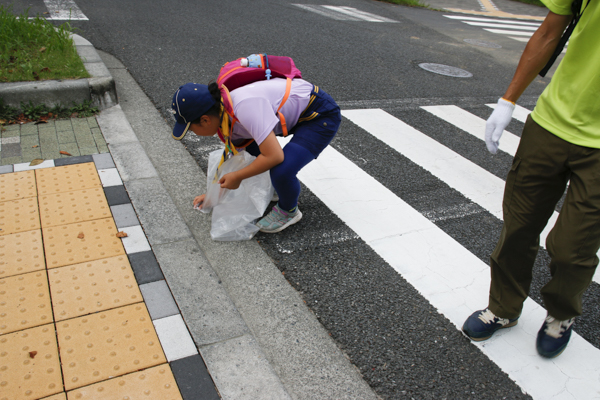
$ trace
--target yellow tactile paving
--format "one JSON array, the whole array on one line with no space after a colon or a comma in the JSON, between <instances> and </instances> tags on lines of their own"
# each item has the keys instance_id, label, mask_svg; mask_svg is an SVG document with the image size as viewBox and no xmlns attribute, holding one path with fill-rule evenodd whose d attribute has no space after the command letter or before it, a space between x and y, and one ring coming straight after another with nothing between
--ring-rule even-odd
<instances>
[{"instance_id":1,"label":"yellow tactile paving","mask_svg":"<svg viewBox=\"0 0 600 400\"><path fill-rule=\"evenodd\" d=\"M67 391L125 374L161 364L167 362L145 304L134 304L103 312L56 323L65 387Z\"/></svg>"},{"instance_id":2,"label":"yellow tactile paving","mask_svg":"<svg viewBox=\"0 0 600 400\"><path fill-rule=\"evenodd\" d=\"M37 183L38 196L41 196L53 193L68 192L77 190L88 189L102 186L96 169L94 163L85 163L66 166L35 170Z\"/></svg>"},{"instance_id":3,"label":"yellow tactile paving","mask_svg":"<svg viewBox=\"0 0 600 400\"><path fill-rule=\"evenodd\" d=\"M67 400L67 396L65 392L61 392L61 393L48 397L46 397L40 400Z\"/></svg>"},{"instance_id":4,"label":"yellow tactile paving","mask_svg":"<svg viewBox=\"0 0 600 400\"><path fill-rule=\"evenodd\" d=\"M52 310L49 293L46 271L44 270L0 279L0 335L1 335L53 322Z\"/></svg>"},{"instance_id":5,"label":"yellow tactile paving","mask_svg":"<svg viewBox=\"0 0 600 400\"><path fill-rule=\"evenodd\" d=\"M0 175L0 400L19 399L63 400L106 399L182 399L167 361L120 239L116 237L117 230L108 205L94 163Z\"/></svg>"},{"instance_id":6,"label":"yellow tactile paving","mask_svg":"<svg viewBox=\"0 0 600 400\"><path fill-rule=\"evenodd\" d=\"M9 399L38 399L64 391L54 326L50 324L0 336L0 400Z\"/></svg>"},{"instance_id":7,"label":"yellow tactile paving","mask_svg":"<svg viewBox=\"0 0 600 400\"><path fill-rule=\"evenodd\" d=\"M34 171L25 171L21 172L6 174L0 174L0 202L38 196L37 195L36 183Z\"/></svg>"},{"instance_id":8,"label":"yellow tactile paving","mask_svg":"<svg viewBox=\"0 0 600 400\"><path fill-rule=\"evenodd\" d=\"M113 218L108 218L97 220L46 228L42 228L44 243L46 260L48 268L53 268L125 254L121 239L116 237L117 231Z\"/></svg>"},{"instance_id":9,"label":"yellow tactile paving","mask_svg":"<svg viewBox=\"0 0 600 400\"><path fill-rule=\"evenodd\" d=\"M0 279L9 276L45 269L45 263L41 229L0 236Z\"/></svg>"},{"instance_id":10,"label":"yellow tactile paving","mask_svg":"<svg viewBox=\"0 0 600 400\"><path fill-rule=\"evenodd\" d=\"M32 197L18 200L0 202L0 235L5 235L20 232L28 231L40 228L40 223L37 198Z\"/></svg>"},{"instance_id":11,"label":"yellow tactile paving","mask_svg":"<svg viewBox=\"0 0 600 400\"><path fill-rule=\"evenodd\" d=\"M144 399L177 400L182 399L175 380L170 368L167 363L145 370L109 380L68 392L68 400L83 400Z\"/></svg>"},{"instance_id":12,"label":"yellow tactile paving","mask_svg":"<svg viewBox=\"0 0 600 400\"><path fill-rule=\"evenodd\" d=\"M143 299L127 257L124 255L49 270L49 277L54 313L56 321L60 321L96 312L136 303L142 302Z\"/></svg>"},{"instance_id":13,"label":"yellow tactile paving","mask_svg":"<svg viewBox=\"0 0 600 400\"><path fill-rule=\"evenodd\" d=\"M94 188L41 196L39 198L40 215L41 223L43 227L55 226L98 219L107 218L112 216L109 206L102 188Z\"/></svg>"}]
</instances>

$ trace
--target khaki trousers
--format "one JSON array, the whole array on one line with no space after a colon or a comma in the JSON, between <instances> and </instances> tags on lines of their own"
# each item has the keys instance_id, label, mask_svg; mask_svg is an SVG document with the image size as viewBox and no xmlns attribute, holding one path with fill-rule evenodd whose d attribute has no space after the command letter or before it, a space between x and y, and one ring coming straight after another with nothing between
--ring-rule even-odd
<instances>
[{"instance_id":1,"label":"khaki trousers","mask_svg":"<svg viewBox=\"0 0 600 400\"><path fill-rule=\"evenodd\" d=\"M532 278L532 270L539 246L539 236L564 192L566 185L570 181L569 188L557 222L547 237L546 247L551 258L550 267L552 278L541 290L545 307L550 315L562 321L582 314L582 296L590 283L599 260L596 254L600 246L600 149L588 148L572 144L563 140L544 129L529 117L525 125L520 144L507 177L503 202L504 224L499 241L491 257L491 282L489 307L493 313L502 318L516 318L521 314L523 303L528 295Z\"/></svg>"}]
</instances>

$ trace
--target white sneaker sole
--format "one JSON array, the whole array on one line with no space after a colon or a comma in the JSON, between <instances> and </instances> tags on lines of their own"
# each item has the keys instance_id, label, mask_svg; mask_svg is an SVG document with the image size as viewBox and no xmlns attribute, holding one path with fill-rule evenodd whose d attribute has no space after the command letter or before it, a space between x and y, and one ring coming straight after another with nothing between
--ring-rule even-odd
<instances>
[{"instance_id":1,"label":"white sneaker sole","mask_svg":"<svg viewBox=\"0 0 600 400\"><path fill-rule=\"evenodd\" d=\"M264 230L264 228L263 228L258 229L262 232L267 233L275 233L279 232L292 225L298 222L302 218L302 214L300 210L298 210L297 214L289 221L285 224L278 228L274 230Z\"/></svg>"}]
</instances>

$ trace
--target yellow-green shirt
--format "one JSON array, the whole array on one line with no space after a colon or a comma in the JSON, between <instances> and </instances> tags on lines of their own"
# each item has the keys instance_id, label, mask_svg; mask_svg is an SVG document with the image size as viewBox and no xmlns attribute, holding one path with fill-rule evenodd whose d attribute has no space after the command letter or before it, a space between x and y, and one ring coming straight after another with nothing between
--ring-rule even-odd
<instances>
[{"instance_id":1,"label":"yellow-green shirt","mask_svg":"<svg viewBox=\"0 0 600 400\"><path fill-rule=\"evenodd\" d=\"M540 125L557 136L571 143L587 147L600 148L600 0L583 0L583 6L589 1L588 5L569 40L567 51L550 82L540 97L532 114L532 118ZM572 0L541 0L554 13L562 15L569 15Z\"/></svg>"}]
</instances>

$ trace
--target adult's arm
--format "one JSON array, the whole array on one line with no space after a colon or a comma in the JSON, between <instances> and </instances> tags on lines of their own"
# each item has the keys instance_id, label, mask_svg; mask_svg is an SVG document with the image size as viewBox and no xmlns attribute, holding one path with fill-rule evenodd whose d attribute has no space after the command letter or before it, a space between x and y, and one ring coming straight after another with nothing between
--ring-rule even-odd
<instances>
[{"instance_id":1,"label":"adult's arm","mask_svg":"<svg viewBox=\"0 0 600 400\"><path fill-rule=\"evenodd\" d=\"M525 90L531 83L546 64L552 55L565 29L571 20L573 15L560 15L550 11L544 21L531 37L521 57L515 73L511 82L503 98L514 103L515 103Z\"/></svg>"}]
</instances>

